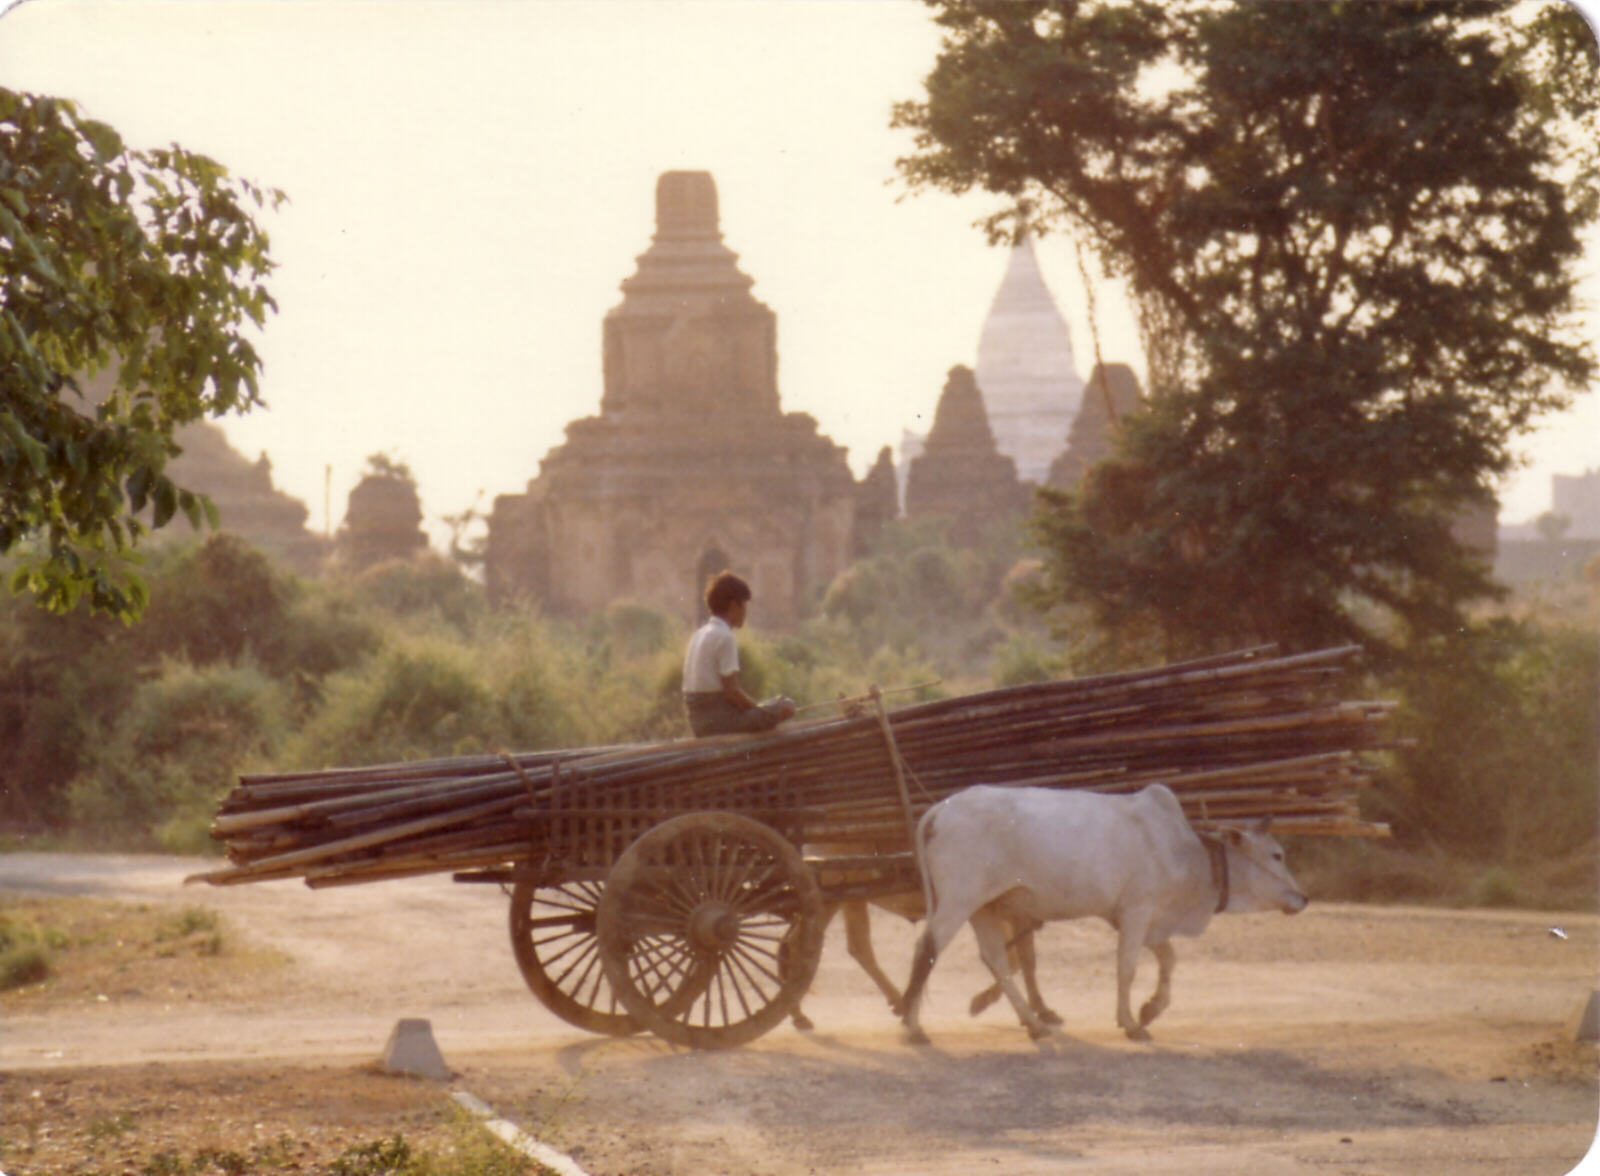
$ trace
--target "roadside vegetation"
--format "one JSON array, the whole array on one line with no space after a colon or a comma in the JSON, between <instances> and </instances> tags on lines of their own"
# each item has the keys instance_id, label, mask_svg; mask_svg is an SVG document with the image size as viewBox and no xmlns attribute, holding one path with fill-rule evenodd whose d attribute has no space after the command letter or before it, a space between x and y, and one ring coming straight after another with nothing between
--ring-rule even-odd
<instances>
[{"instance_id":1,"label":"roadside vegetation","mask_svg":"<svg viewBox=\"0 0 1600 1176\"><path fill-rule=\"evenodd\" d=\"M531 609L490 609L478 585L441 557L379 565L357 575L311 580L295 577L229 533L216 533L197 545L154 551L144 574L153 592L146 617L130 626L82 611L48 614L21 598L0 599L0 737L11 751L0 765L0 820L48 838L68 835L76 847L205 852L214 804L242 772L316 768L514 749L591 746L686 736L679 689L688 622L654 607L623 601L582 622L548 618ZM741 635L745 684L755 695L790 694L805 703L916 684L947 693L1048 673L1045 661L1015 655L1030 630L1001 603L999 586L1015 555L952 551L907 533L889 547L840 578L810 623L791 633L763 632L758 621Z\"/></svg>"},{"instance_id":2,"label":"roadside vegetation","mask_svg":"<svg viewBox=\"0 0 1600 1176\"><path fill-rule=\"evenodd\" d=\"M432 555L339 578L300 579L226 532L153 552L144 574L152 589L147 616L132 626L82 611L52 615L17 597L0 602L0 811L10 847L213 852L207 829L216 803L242 772L314 768L512 749L598 745L684 736L678 689L687 622L648 605L623 601L584 621L552 619L529 609L491 610L477 584L450 561ZM1410 744L1388 754L1379 786L1365 796L1369 816L1393 825L1392 841L1300 844L1295 850L1317 893L1328 898L1595 907L1597 699L1600 682L1600 567L1592 566L1480 612L1462 633L1422 649L1407 669L1354 685L1365 695L1398 700L1393 733ZM950 547L930 528L899 523L819 596L813 618L791 633L762 630L759 617L740 635L745 679L755 695L790 694L806 705L880 688L936 683L923 696L1152 663L1159 651L1110 648L1073 612L1029 607L1038 574L1020 535L990 537L980 549ZM25 975L49 957L49 944L10 921L5 966Z\"/></svg>"}]
</instances>

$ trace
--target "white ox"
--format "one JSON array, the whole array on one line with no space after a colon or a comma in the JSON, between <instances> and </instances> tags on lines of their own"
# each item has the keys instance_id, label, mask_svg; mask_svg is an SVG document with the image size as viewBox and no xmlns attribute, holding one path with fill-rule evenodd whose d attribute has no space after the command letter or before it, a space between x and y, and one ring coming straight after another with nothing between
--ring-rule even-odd
<instances>
[{"instance_id":1,"label":"white ox","mask_svg":"<svg viewBox=\"0 0 1600 1176\"><path fill-rule=\"evenodd\" d=\"M1175 955L1170 936L1202 934L1214 913L1273 910L1297 914L1308 902L1285 866L1282 850L1263 821L1247 829L1227 828L1206 841L1191 828L1174 793L1157 783L1130 797L1040 788L973 787L949 797L926 812L917 827L917 848L930 916L918 943L905 996L904 1020L912 1041L927 1042L918 1020L920 1000L933 963L966 921L972 923L982 957L1033 1038L1050 1032L1022 998L1008 972L1004 927L1094 916L1106 919L1118 932L1117 1022L1131 1039L1147 1040L1146 1026L1168 1006ZM1135 1020L1129 1000L1140 949L1150 946L1160 966L1157 989Z\"/></svg>"}]
</instances>

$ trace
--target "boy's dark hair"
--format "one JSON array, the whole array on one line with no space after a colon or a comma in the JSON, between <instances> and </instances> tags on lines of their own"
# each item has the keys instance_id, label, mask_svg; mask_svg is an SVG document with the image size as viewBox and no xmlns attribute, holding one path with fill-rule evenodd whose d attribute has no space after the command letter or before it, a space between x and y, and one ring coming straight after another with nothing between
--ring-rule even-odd
<instances>
[{"instance_id":1,"label":"boy's dark hair","mask_svg":"<svg viewBox=\"0 0 1600 1176\"><path fill-rule=\"evenodd\" d=\"M752 597L751 589L743 579L730 571L722 571L709 580L704 597L707 608L712 614L721 616L733 605L740 602L748 602Z\"/></svg>"}]
</instances>

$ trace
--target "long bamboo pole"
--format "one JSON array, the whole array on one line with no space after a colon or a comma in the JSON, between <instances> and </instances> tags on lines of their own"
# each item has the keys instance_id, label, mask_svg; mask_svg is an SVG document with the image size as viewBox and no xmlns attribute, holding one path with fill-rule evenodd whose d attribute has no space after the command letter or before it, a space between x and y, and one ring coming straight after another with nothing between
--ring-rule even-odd
<instances>
[{"instance_id":1,"label":"long bamboo pole","mask_svg":"<svg viewBox=\"0 0 1600 1176\"><path fill-rule=\"evenodd\" d=\"M906 706L890 713L878 696L875 715L794 722L774 735L464 757L356 768L244 777L220 808L212 833L226 844L232 866L200 877L219 884L295 875L323 885L448 868L444 863L491 865L546 851L560 857L579 828L640 828L648 813L723 808L781 819L813 841L884 837L909 846L908 818L962 787L978 782L1127 792L1159 779L1176 790L1195 819L1274 817L1306 830L1344 834L1367 828L1354 813L1353 793L1371 777L1361 755L1387 745L1378 736L1386 704L1344 702L1335 693L1339 673L1356 651L1349 648L1282 657L1257 649L1150 670L1023 686Z\"/></svg>"}]
</instances>

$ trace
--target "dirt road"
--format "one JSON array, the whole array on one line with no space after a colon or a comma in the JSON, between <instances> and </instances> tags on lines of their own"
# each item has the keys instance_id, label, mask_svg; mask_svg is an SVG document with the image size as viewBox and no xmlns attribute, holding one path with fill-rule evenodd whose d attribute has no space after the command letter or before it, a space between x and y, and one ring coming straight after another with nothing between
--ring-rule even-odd
<instances>
[{"instance_id":1,"label":"dirt road","mask_svg":"<svg viewBox=\"0 0 1600 1176\"><path fill-rule=\"evenodd\" d=\"M1112 932L1098 924L1051 926L1040 935L1040 983L1067 1023L1062 1036L1032 1044L1003 1005L970 1020L966 999L988 981L965 935L937 966L923 1020L933 1047L909 1047L871 983L845 954L839 927L830 936L807 1010L818 1028L810 1035L783 1026L748 1048L710 1055L679 1050L651 1038L595 1039L550 1016L525 992L510 952L500 891L429 878L313 892L294 882L186 890L178 883L195 863L172 858L0 854L0 893L80 893L140 902L207 905L223 913L236 934L287 953L292 963L243 979L229 992L109 991L66 1003L11 1003L0 1031L0 1074L47 1084L51 1073L170 1074L172 1086L210 1082L245 1100L254 1081L329 1088L322 1115L340 1114L331 1090L385 1081L364 1072L399 1017L427 1017L461 1085L571 1154L592 1174L804 1176L811 1173L1209 1173L1446 1176L1568 1173L1592 1145L1600 1099L1594 1049L1567 1042L1562 1024L1600 978L1600 926L1592 916L1315 905L1301 916L1221 916L1200 940L1180 942L1173 1003L1148 1046L1126 1041L1113 1025ZM891 916L874 916L880 956L896 979L908 969L913 929Z\"/></svg>"}]
</instances>

